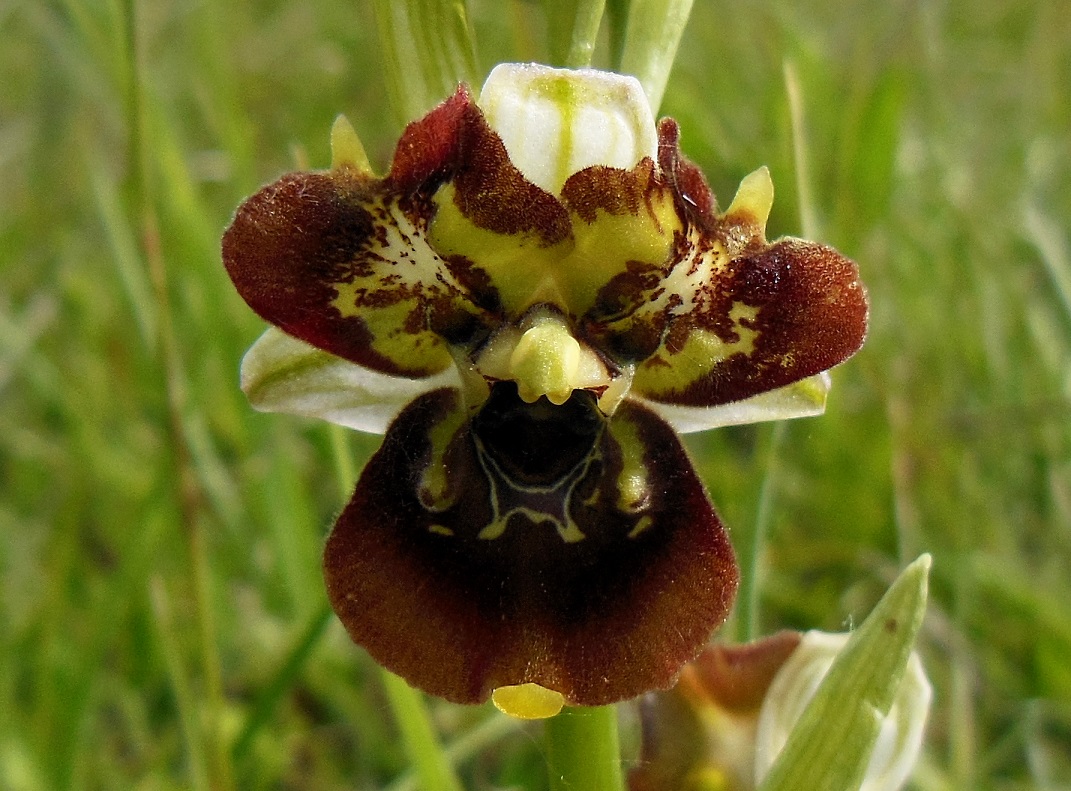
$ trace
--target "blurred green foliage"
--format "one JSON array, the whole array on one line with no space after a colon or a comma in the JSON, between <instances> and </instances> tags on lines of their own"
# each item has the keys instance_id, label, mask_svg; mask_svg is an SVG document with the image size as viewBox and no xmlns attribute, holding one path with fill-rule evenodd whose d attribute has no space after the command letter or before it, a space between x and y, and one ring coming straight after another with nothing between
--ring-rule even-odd
<instances>
[{"instance_id":1,"label":"blurred green foliage","mask_svg":"<svg viewBox=\"0 0 1071 791\"><path fill-rule=\"evenodd\" d=\"M370 662L325 615L319 549L341 500L334 445L360 464L378 440L250 410L235 383L238 360L263 326L235 294L219 262L218 239L240 199L288 168L328 165L328 129L339 111L350 115L375 163L384 168L402 122L391 115L370 3L125 0L18 0L0 3L0 742L0 789L312 789L412 787L385 695ZM932 552L931 606L920 644L937 696L916 789L1065 789L1071 787L1071 276L1071 15L1059 0L730 3L697 1L662 108L681 122L684 150L703 167L724 205L744 173L768 163L778 188L770 234L813 233L859 260L873 303L869 344L837 372L827 416L788 424L728 429L690 438L690 446L742 556L758 541L759 626L840 629L862 619L904 562ZM491 712L432 703L435 720L470 789L545 787L544 761L533 732ZM547 23L536 3L470 2L480 76L499 60L548 59ZM802 125L794 137L786 86L797 87ZM625 729L626 763L635 760L635 734Z\"/></svg>"}]
</instances>

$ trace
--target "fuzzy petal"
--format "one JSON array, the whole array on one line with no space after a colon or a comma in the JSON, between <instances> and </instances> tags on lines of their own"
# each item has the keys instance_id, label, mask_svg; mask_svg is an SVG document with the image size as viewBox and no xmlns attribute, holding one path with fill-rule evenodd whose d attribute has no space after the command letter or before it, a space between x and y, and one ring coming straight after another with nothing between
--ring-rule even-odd
<instances>
[{"instance_id":1,"label":"fuzzy petal","mask_svg":"<svg viewBox=\"0 0 1071 791\"><path fill-rule=\"evenodd\" d=\"M498 320L484 308L491 297L463 266L452 266L426 242L427 225L433 210L429 198L454 167L466 120L478 114L466 91L460 92L407 129L399 143L390 173L382 180L346 162L328 172L288 174L244 202L223 239L223 261L239 293L263 318L314 346L383 373L413 377L433 376L454 364L449 344L469 341Z\"/></svg>"},{"instance_id":2,"label":"fuzzy petal","mask_svg":"<svg viewBox=\"0 0 1071 791\"><path fill-rule=\"evenodd\" d=\"M633 393L651 401L686 407L710 407L729 404L796 383L841 363L862 345L867 325L867 300L854 263L825 245L789 238L767 243L764 228L774 192L767 170L760 169L746 178L730 208L721 214L701 173L680 154L676 124L666 119L660 124L659 176L648 196L657 196L664 184L674 193L677 227L661 222L671 232L675 245L661 265L633 262L606 283L594 303L602 308L589 314L585 332L619 359L636 362Z\"/></svg>"},{"instance_id":3,"label":"fuzzy petal","mask_svg":"<svg viewBox=\"0 0 1071 791\"><path fill-rule=\"evenodd\" d=\"M353 638L379 662L423 690L460 703L484 702L495 688L532 683L561 693L569 704L602 705L671 685L683 663L693 658L726 615L737 585L737 572L726 534L673 432L650 411L626 401L609 423L602 418L589 394L579 394L563 407L523 404L512 385L501 384L475 421L467 421L457 393L444 389L423 396L401 414L365 470L350 503L337 522L324 553L329 598Z\"/></svg>"},{"instance_id":4,"label":"fuzzy petal","mask_svg":"<svg viewBox=\"0 0 1071 791\"><path fill-rule=\"evenodd\" d=\"M456 387L460 385L456 368L451 367L439 374L421 379L413 379L383 374L319 350L274 328L270 328L256 341L243 358L241 369L241 385L254 409L265 412L279 412L317 418L360 431L381 434L405 405L424 393L444 387Z\"/></svg>"},{"instance_id":5,"label":"fuzzy petal","mask_svg":"<svg viewBox=\"0 0 1071 791\"><path fill-rule=\"evenodd\" d=\"M780 388L833 367L854 353L862 344L867 326L867 300L854 263L827 246L790 238L731 258L722 241L702 239L677 267L688 267L676 284L682 303L667 309L666 333L659 349L638 367L633 385L638 394L657 401L688 406L710 406L728 403Z\"/></svg>"}]
</instances>

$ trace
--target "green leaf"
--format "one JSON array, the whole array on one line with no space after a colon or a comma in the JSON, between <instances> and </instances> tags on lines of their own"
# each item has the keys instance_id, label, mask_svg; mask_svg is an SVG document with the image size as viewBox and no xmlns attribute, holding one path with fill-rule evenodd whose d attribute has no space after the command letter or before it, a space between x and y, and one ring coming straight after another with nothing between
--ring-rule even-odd
<instances>
[{"instance_id":1,"label":"green leaf","mask_svg":"<svg viewBox=\"0 0 1071 791\"><path fill-rule=\"evenodd\" d=\"M459 82L465 82L474 88L478 87L474 38L464 0L375 0L374 7L381 45L383 49L390 101L396 114L404 123L418 118L453 93Z\"/></svg>"},{"instance_id":2,"label":"green leaf","mask_svg":"<svg viewBox=\"0 0 1071 791\"><path fill-rule=\"evenodd\" d=\"M544 7L547 19L549 46L552 65L579 68L590 66L597 39L606 0L544 0Z\"/></svg>"},{"instance_id":3,"label":"green leaf","mask_svg":"<svg viewBox=\"0 0 1071 791\"><path fill-rule=\"evenodd\" d=\"M790 735L787 742L758 791L795 791L800 788L815 791L855 791L860 788L884 719L888 716L907 666L917 632L924 617L931 557L924 554L904 570L859 629L855 631L836 659Z\"/></svg>"},{"instance_id":4,"label":"green leaf","mask_svg":"<svg viewBox=\"0 0 1071 791\"><path fill-rule=\"evenodd\" d=\"M683 32L691 12L693 0L634 0L630 3L621 59L620 71L637 77L643 85L653 114L657 115Z\"/></svg>"}]
</instances>

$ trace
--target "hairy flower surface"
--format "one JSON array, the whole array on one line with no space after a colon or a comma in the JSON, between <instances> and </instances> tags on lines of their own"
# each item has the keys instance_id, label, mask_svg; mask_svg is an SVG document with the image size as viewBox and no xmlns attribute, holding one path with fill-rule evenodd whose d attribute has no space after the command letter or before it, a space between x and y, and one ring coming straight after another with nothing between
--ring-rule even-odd
<instances>
[{"instance_id":1,"label":"hairy flower surface","mask_svg":"<svg viewBox=\"0 0 1071 791\"><path fill-rule=\"evenodd\" d=\"M702 174L680 154L676 122L654 121L636 80L603 72L504 64L491 73L477 103L465 87L403 132L387 175L375 177L350 126L336 122L330 171L288 174L243 203L223 240L223 261L240 294L257 313L300 342L269 330L243 362L243 385L258 408L316 415L364 430L387 432L326 544L325 569L329 598L352 637L380 663L428 692L459 702L483 702L494 689L538 684L574 704L597 706L668 686L726 617L738 582L734 557L724 530L675 433L730 423L817 413L825 402L826 370L854 353L865 336L867 305L854 263L827 247L796 239L764 239L773 188L765 168L746 178L729 209L720 212Z\"/></svg>"}]
</instances>

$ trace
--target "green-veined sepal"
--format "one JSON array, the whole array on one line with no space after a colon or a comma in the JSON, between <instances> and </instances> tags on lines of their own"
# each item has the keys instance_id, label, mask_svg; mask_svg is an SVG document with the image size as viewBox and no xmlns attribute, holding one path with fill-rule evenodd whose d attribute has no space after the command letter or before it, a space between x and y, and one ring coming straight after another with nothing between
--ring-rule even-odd
<instances>
[{"instance_id":1,"label":"green-veined sepal","mask_svg":"<svg viewBox=\"0 0 1071 791\"><path fill-rule=\"evenodd\" d=\"M424 393L444 387L461 387L457 369L451 367L431 377L416 379L388 375L356 364L315 348L274 328L268 328L245 354L241 367L241 385L252 406L260 411L287 413L317 418L360 431L381 434L405 405Z\"/></svg>"},{"instance_id":2,"label":"green-veined sepal","mask_svg":"<svg viewBox=\"0 0 1071 791\"><path fill-rule=\"evenodd\" d=\"M827 397L831 387L831 376L827 371L789 385L741 400L709 407L696 407L642 400L645 405L660 416L680 434L691 433L722 427L821 415L825 409Z\"/></svg>"}]
</instances>

